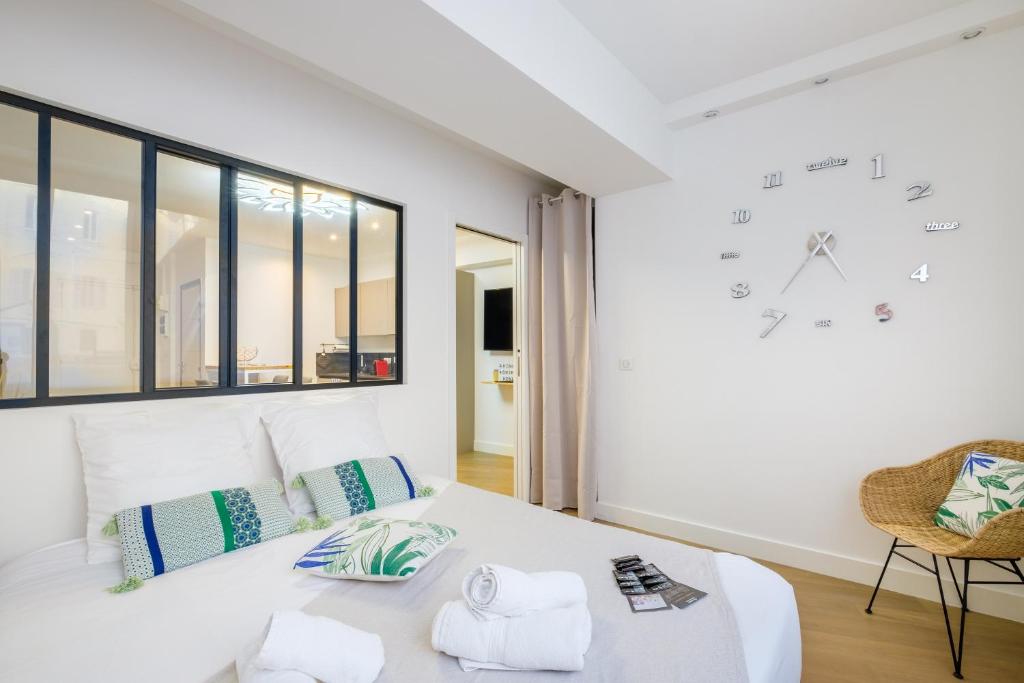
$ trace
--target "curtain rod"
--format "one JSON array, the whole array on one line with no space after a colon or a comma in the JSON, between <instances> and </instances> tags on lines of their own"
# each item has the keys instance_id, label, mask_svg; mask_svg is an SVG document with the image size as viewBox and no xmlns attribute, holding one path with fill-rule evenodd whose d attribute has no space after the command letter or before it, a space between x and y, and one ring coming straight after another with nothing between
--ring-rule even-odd
<instances>
[{"instance_id":1,"label":"curtain rod","mask_svg":"<svg viewBox=\"0 0 1024 683\"><path fill-rule=\"evenodd\" d=\"M552 197L548 199L548 204L552 205L557 202L560 202L564 200L564 195L560 195L556 197ZM573 194L573 198L578 198L583 194L579 191L574 189ZM543 200L538 198L537 203L538 206L543 206Z\"/></svg>"}]
</instances>

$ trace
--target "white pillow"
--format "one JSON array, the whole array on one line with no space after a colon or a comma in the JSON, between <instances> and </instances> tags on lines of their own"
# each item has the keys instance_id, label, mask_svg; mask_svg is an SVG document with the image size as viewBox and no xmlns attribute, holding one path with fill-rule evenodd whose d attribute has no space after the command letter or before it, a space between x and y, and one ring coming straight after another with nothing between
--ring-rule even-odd
<instances>
[{"instance_id":1,"label":"white pillow","mask_svg":"<svg viewBox=\"0 0 1024 683\"><path fill-rule=\"evenodd\" d=\"M283 473L289 507L293 515L313 515L315 507L306 488L295 489L290 485L301 472L323 468L356 459L384 457L390 454L378 419L376 401L369 396L321 403L277 406L262 413L262 418L270 436L275 455Z\"/></svg>"},{"instance_id":2,"label":"white pillow","mask_svg":"<svg viewBox=\"0 0 1024 683\"><path fill-rule=\"evenodd\" d=\"M223 404L207 405L187 409L146 409L114 415L80 414L74 416L77 441L82 455L87 501L87 563L118 561L121 555L119 538L103 536L102 529L117 512L127 508L173 499L208 491L251 484L256 478L249 451L258 426L258 412L255 407Z\"/></svg>"}]
</instances>

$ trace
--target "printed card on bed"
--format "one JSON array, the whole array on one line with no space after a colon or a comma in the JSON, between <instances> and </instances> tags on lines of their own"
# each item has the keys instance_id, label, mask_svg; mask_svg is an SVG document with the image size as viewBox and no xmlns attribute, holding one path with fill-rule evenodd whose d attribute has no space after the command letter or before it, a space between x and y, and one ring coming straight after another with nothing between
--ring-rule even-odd
<instances>
[{"instance_id":1,"label":"printed card on bed","mask_svg":"<svg viewBox=\"0 0 1024 683\"><path fill-rule=\"evenodd\" d=\"M177 499L129 508L121 511L115 515L117 530L121 537L123 562L126 578L146 579L214 557L218 555L288 534L294 530L294 523L281 497L282 487L278 481L270 480L256 485L212 491Z\"/></svg>"},{"instance_id":2,"label":"printed card on bed","mask_svg":"<svg viewBox=\"0 0 1024 683\"><path fill-rule=\"evenodd\" d=\"M398 456L389 456L384 458L372 458L353 460L322 468L301 473L299 478L308 490L313 500L319 516L337 520L417 498L431 495L433 491L428 487L423 487L419 480Z\"/></svg>"},{"instance_id":3,"label":"printed card on bed","mask_svg":"<svg viewBox=\"0 0 1024 683\"><path fill-rule=\"evenodd\" d=\"M410 578L427 564L455 538L457 532L452 528L432 523L367 517L354 522L344 529L329 535L295 563L294 568L303 570L328 578L355 579L373 581L402 581Z\"/></svg>"}]
</instances>

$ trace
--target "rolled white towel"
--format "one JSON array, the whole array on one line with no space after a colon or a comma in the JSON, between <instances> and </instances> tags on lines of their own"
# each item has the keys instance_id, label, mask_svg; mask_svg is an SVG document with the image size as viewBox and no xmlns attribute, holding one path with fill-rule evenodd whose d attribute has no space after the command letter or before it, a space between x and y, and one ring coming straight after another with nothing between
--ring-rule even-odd
<instances>
[{"instance_id":1,"label":"rolled white towel","mask_svg":"<svg viewBox=\"0 0 1024 683\"><path fill-rule=\"evenodd\" d=\"M239 683L316 683L313 677L303 672L292 670L274 670L257 668L255 661L264 640L263 635L245 647L236 660L236 670Z\"/></svg>"},{"instance_id":2,"label":"rolled white towel","mask_svg":"<svg viewBox=\"0 0 1024 683\"><path fill-rule=\"evenodd\" d=\"M311 678L327 683L371 683L376 680L384 664L383 644L379 636L359 630L329 618L308 615L300 611L276 611L272 616L264 638L256 644L258 651L247 659L245 652L236 662L240 683L307 683Z\"/></svg>"},{"instance_id":3,"label":"rolled white towel","mask_svg":"<svg viewBox=\"0 0 1024 683\"><path fill-rule=\"evenodd\" d=\"M480 618L491 619L502 617L522 616L532 612L587 603L587 591L582 579L578 574L564 571L555 571L528 573L496 564L484 564L470 572L463 580L462 591L465 600Z\"/></svg>"},{"instance_id":4,"label":"rolled white towel","mask_svg":"<svg viewBox=\"0 0 1024 683\"><path fill-rule=\"evenodd\" d=\"M585 655L591 643L591 618L587 607L583 604L534 612L522 617L479 620L465 601L446 602L435 617L432 627L432 648L459 658L464 669L481 668L509 668L527 670L579 671L583 669Z\"/></svg>"}]
</instances>

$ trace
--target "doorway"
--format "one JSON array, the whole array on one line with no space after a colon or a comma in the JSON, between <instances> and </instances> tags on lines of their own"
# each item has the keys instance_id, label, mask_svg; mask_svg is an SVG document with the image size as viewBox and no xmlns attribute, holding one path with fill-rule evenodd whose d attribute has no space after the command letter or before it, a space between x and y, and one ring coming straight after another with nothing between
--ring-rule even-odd
<instances>
[{"instance_id":1,"label":"doorway","mask_svg":"<svg viewBox=\"0 0 1024 683\"><path fill-rule=\"evenodd\" d=\"M205 380L203 326L203 307L201 281L197 279L179 286L179 317L180 321L178 339L177 357L179 361L179 386L202 386Z\"/></svg>"},{"instance_id":2,"label":"doorway","mask_svg":"<svg viewBox=\"0 0 1024 683\"><path fill-rule=\"evenodd\" d=\"M455 248L456 390L456 469L458 482L510 496L526 497L521 465L529 460L522 445L529 440L523 438L525 391L522 350L524 301L522 244L460 226L456 230Z\"/></svg>"}]
</instances>

